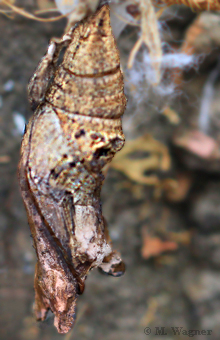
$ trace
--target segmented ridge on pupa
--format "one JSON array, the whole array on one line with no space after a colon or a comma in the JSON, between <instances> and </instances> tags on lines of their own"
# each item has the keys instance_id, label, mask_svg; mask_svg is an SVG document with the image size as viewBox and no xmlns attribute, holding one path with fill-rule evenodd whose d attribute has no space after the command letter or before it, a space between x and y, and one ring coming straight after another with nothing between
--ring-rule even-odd
<instances>
[{"instance_id":1,"label":"segmented ridge on pupa","mask_svg":"<svg viewBox=\"0 0 220 340\"><path fill-rule=\"evenodd\" d=\"M56 72L53 83L46 96L46 100L56 107L64 111L93 117L108 118L118 118L122 116L124 112L126 104L126 98L124 94L123 77L120 67L120 60L114 37L110 25L110 15L108 6L103 6L99 12L88 20L81 23L73 32L73 38L71 43L67 48L65 52L63 61Z\"/></svg>"}]
</instances>

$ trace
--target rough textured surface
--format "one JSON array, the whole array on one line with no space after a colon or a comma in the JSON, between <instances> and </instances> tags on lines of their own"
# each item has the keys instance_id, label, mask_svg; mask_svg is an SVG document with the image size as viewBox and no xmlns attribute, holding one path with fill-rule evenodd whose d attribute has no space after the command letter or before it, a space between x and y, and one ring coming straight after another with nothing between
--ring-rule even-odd
<instances>
[{"instance_id":1,"label":"rough textured surface","mask_svg":"<svg viewBox=\"0 0 220 340\"><path fill-rule=\"evenodd\" d=\"M49 312L45 322L36 322L32 310L34 299L33 282L36 258L27 221L27 217L18 188L16 171L22 137L18 133L13 119L16 112L28 119L32 116L27 99L27 84L38 62L45 52L52 36L61 37L65 27L65 21L50 23L37 23L18 16L13 20L1 16L0 25L1 32L0 39L1 50L0 59L0 94L1 98L0 111L0 133L1 155L10 157L8 163L0 163L0 334L1 340L66 340L70 339L79 340L126 340L177 340L170 327L183 327L188 330L212 329L212 334L206 339L219 340L220 282L218 275L220 264L220 240L216 222L219 211L219 174L207 173L203 171L190 171L195 181L193 187L183 203L169 203L164 200L158 202L153 199L152 188L135 184L124 175L110 168L102 189L103 212L109 223L109 230L115 246L122 254L127 267L124 277L116 278L100 275L95 268L88 276L84 293L77 301L77 314L76 323L72 331L65 336L59 334L53 325L54 315ZM132 98L128 98L128 107L123 118L123 127L126 131L126 117L130 118L130 125L137 136L149 133L170 147L171 134L175 128L157 110L159 98L149 104L149 97L144 89L147 97L143 105L135 98L133 107L130 103ZM143 224L155 236L161 235L161 231L180 234L191 231L193 242L187 245L181 244L176 252L161 255L155 259L143 260L141 256L142 240L141 232ZM177 100L176 104L181 113L182 123L188 126L189 117L197 121L202 87L211 69L216 66L209 62L204 69L193 74L194 82L189 74L183 90L190 94L181 101ZM172 34L167 30L167 39L181 44L184 38L184 32L197 14L186 7L172 8L173 14L168 24ZM136 40L134 34L135 28L126 30L118 42L121 60L125 66L128 55ZM182 154L176 153L171 157L175 168L181 160L180 171L184 168ZM155 335L155 327L167 326L168 337ZM219 109L219 79L215 87L216 93L213 105ZM207 230L207 222L214 211L213 230ZM34 2L30 0L19 0L18 5L25 8ZM147 336L144 332L145 327L151 327L151 334ZM197 335L191 339L202 340L207 336ZM210 213L203 207L207 199ZM220 50L214 49L211 59ZM9 80L15 85L8 89ZM206 13L207 17L212 17L214 13ZM181 335L183 340L189 337ZM130 137L127 131L126 140Z\"/></svg>"},{"instance_id":2,"label":"rough textured surface","mask_svg":"<svg viewBox=\"0 0 220 340\"><path fill-rule=\"evenodd\" d=\"M67 333L74 323L76 298L84 289L84 282L89 271L97 266L107 273L119 277L124 271L124 266L120 257L112 248L101 209L100 192L103 180L102 168L111 160L116 152L122 148L124 141L120 116L124 113L126 101L123 89L123 82L118 51L111 30L108 6L103 6L94 16L82 22L59 40L52 40L45 56L40 63L30 82L29 93L31 104L38 107L28 125L23 139L19 167L20 184L38 259L35 276L35 313L38 320L44 320L49 308L55 315L54 324L60 333ZM67 46L61 65L57 66L57 60L62 47Z\"/></svg>"}]
</instances>

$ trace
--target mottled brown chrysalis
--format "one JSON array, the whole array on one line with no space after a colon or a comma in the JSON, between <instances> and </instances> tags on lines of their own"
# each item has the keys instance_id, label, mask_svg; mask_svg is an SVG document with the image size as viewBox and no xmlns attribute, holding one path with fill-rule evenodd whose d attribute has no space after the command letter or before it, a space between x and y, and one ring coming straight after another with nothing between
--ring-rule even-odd
<instances>
[{"instance_id":1,"label":"mottled brown chrysalis","mask_svg":"<svg viewBox=\"0 0 220 340\"><path fill-rule=\"evenodd\" d=\"M50 43L47 53L41 61L29 84L29 95L32 106L35 112L28 125L23 139L19 167L19 180L38 259L35 276L35 310L38 320L44 320L49 309L55 314L55 325L60 333L67 333L74 324L77 295L83 293L85 277L92 268L99 267L105 272L114 276L121 276L124 271L124 265L118 253L113 250L102 213L100 199L100 192L104 177L101 170L123 146L124 140L121 123L121 117L125 109L126 103L122 73L120 69L120 59L110 24L109 8L106 4L95 14L76 25L59 40L54 38ZM62 62L58 62L60 51L66 48Z\"/></svg>"}]
</instances>

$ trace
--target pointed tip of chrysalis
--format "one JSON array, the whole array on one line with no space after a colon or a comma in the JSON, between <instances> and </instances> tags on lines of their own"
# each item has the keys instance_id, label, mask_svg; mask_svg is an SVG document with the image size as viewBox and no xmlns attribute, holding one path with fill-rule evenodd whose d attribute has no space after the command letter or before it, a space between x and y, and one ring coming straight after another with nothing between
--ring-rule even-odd
<instances>
[{"instance_id":1,"label":"pointed tip of chrysalis","mask_svg":"<svg viewBox=\"0 0 220 340\"><path fill-rule=\"evenodd\" d=\"M95 14L81 22L73 33L73 39L71 43L68 47L65 54L63 63L66 68L78 75L94 75L112 72L112 71L119 69L120 65L120 61L119 54L110 24L110 11L108 5L103 5Z\"/></svg>"},{"instance_id":2,"label":"pointed tip of chrysalis","mask_svg":"<svg viewBox=\"0 0 220 340\"><path fill-rule=\"evenodd\" d=\"M110 31L111 31L110 18L110 10L108 5L104 5L91 17L90 26L90 32L94 34L95 33L102 35L109 35Z\"/></svg>"},{"instance_id":3,"label":"pointed tip of chrysalis","mask_svg":"<svg viewBox=\"0 0 220 340\"><path fill-rule=\"evenodd\" d=\"M96 15L96 19L99 20L103 20L107 23L108 21L110 24L110 12L109 5L105 4L107 5L103 5L98 11Z\"/></svg>"}]
</instances>

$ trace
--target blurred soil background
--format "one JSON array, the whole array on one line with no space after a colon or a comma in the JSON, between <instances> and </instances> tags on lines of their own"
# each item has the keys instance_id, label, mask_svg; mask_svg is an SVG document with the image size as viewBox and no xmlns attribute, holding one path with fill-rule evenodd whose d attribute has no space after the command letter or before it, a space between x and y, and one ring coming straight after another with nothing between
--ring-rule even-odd
<instances>
[{"instance_id":1,"label":"blurred soil background","mask_svg":"<svg viewBox=\"0 0 220 340\"><path fill-rule=\"evenodd\" d=\"M212 12L198 14L183 6L172 6L163 16L163 40L177 50L184 50L184 43L187 39L194 53L202 57L197 66L178 73L178 77L168 69L163 75L165 80L163 89L176 82L175 95L161 95L162 87L155 90L147 85L133 89L128 75L125 71L126 92L128 97L128 106L124 119L124 127L128 144L109 169L102 193L103 208L115 249L120 251L126 264L126 274L120 278L105 277L95 270L88 277L84 294L78 298L78 314L75 328L68 335L59 335L53 325L53 315L49 314L45 322L39 323L35 321L32 310L34 299L34 272L36 260L26 216L19 190L16 172L24 122L32 116L27 97L27 84L40 59L44 55L51 37L61 37L65 28L65 19L52 23L34 22L18 15L13 19L0 15L0 209L0 340L87 340L92 339L101 340L188 339L186 335L175 336L170 327L182 327L186 330L212 330L212 336L196 335L193 339L219 339L220 329L220 158L219 153L220 133L220 69L219 65L220 33L220 14ZM138 30L128 26L117 41L124 70L131 49L137 39ZM206 124L200 124L202 101L210 92L206 104ZM35 0L17 2L27 10L33 11L36 6ZM155 327L166 327L167 336L156 335ZM150 327L152 331L150 335L143 334L145 327ZM190 30L195 32L189 37Z\"/></svg>"}]
</instances>

